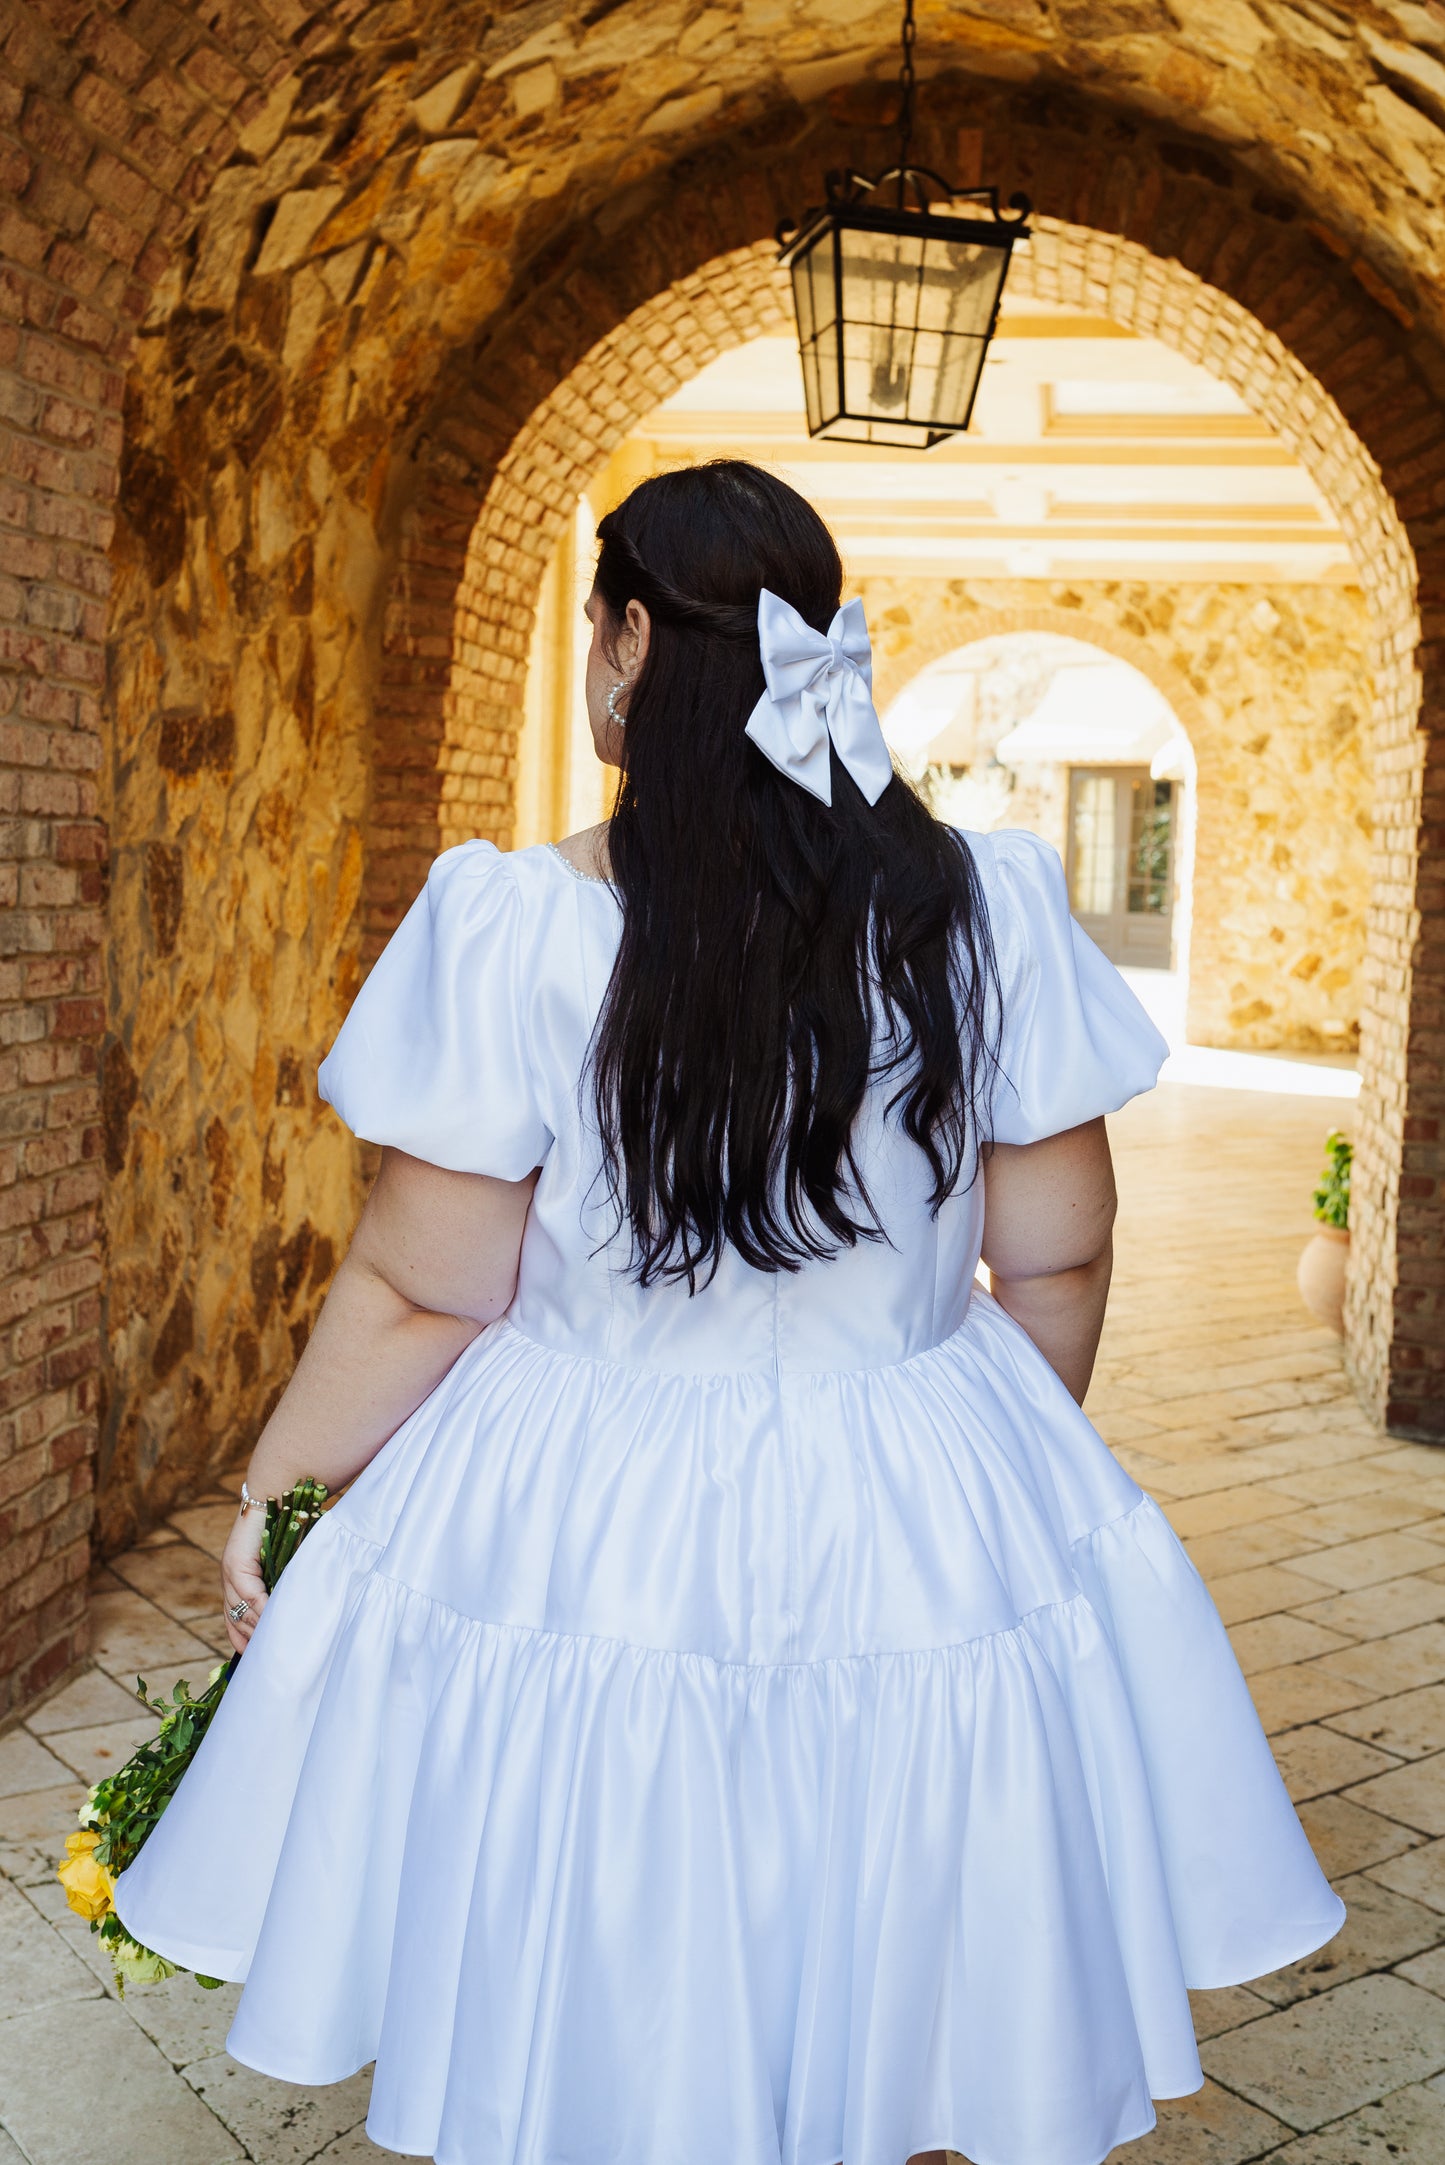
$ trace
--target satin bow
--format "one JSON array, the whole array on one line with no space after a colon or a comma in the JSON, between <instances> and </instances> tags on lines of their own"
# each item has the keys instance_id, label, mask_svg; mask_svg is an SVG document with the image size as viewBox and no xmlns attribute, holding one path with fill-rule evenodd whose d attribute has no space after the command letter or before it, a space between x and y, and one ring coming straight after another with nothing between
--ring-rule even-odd
<instances>
[{"instance_id":1,"label":"satin bow","mask_svg":"<svg viewBox=\"0 0 1445 2165\"><path fill-rule=\"evenodd\" d=\"M745 733L776 767L824 803L831 805L829 742L869 803L876 803L894 772L872 697L871 649L861 600L854 598L836 612L826 635L812 628L790 603L763 587L758 608L759 639L766 686L745 727Z\"/></svg>"}]
</instances>

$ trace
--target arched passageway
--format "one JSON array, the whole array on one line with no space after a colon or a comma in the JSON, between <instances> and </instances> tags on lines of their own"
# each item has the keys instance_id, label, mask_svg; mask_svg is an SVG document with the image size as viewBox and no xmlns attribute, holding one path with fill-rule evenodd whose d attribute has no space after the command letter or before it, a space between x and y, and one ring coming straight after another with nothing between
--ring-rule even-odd
<instances>
[{"instance_id":1,"label":"arched passageway","mask_svg":"<svg viewBox=\"0 0 1445 2165\"><path fill-rule=\"evenodd\" d=\"M769 232L813 172L884 148L894 11L857 14L825 39L810 7L762 25L721 6L679 25L652 5L535 20L461 7L425 24L407 11L192 15L37 10L18 0L0 71L13 208L0 363L9 373L0 628L6 788L27 825L9 874L17 901L5 1115L16 1158L6 1267L6 1594L0 1664L22 1697L66 1665L78 1645L96 1437L110 1540L140 1524L252 1431L313 1310L356 1192L304 1079L366 964L443 842L466 830L505 836L526 630L557 520L632 416L726 341L778 321ZM1438 987L1445 903L1418 869L1436 705L1437 494L1445 472L1430 124L1398 93L1404 33L1322 55L1318 38L1239 10L1186 9L1129 49L1058 4L1031 31L939 13L924 157L1031 191L1044 216L1028 274L1037 290L1148 328L1227 377L1309 464L1349 533L1375 618L1377 820L1352 1352L1371 1403L1422 1432L1439 1409ZM1347 161L1324 151L1341 98L1364 114ZM1283 63L1300 87L1288 117L1260 88ZM106 555L118 501L114 604ZM1418 642L1415 571L1431 637Z\"/></svg>"},{"instance_id":2,"label":"arched passageway","mask_svg":"<svg viewBox=\"0 0 1445 2165\"><path fill-rule=\"evenodd\" d=\"M1368 949L1360 1033L1362 1074L1349 1342L1356 1375L1367 1395L1402 1430L1426 1432L1435 1414L1432 1271L1421 1250L1421 1286L1397 1301L1402 1191L1412 1258L1418 1214L1406 1157L1417 1135L1430 1163L1431 1136L1405 1124L1400 1017L1415 991L1419 812L1423 779L1415 558L1402 521L1373 456L1299 356L1242 305L1175 261L1163 263L1138 243L1046 219L1020 271L1019 291L1098 311L1165 342L1231 384L1315 478L1346 537L1368 606L1372 839ZM606 333L526 419L490 473L458 572L458 658L436 706L440 772L458 775L499 768L515 741L522 713L522 679L538 589L548 559L591 473L659 397L729 342L774 322L779 285L772 249L760 242L718 262L730 306L679 331L680 286L673 286ZM623 356L661 345L667 364L661 373L631 375ZM548 495L525 520L526 476L548 474ZM418 497L411 534L431 541L424 496ZM737 301L739 282L761 295L750 315ZM668 337L652 338L648 321L665 309ZM446 801L466 803L466 782L452 781ZM475 804L458 831L475 831Z\"/></svg>"}]
</instances>

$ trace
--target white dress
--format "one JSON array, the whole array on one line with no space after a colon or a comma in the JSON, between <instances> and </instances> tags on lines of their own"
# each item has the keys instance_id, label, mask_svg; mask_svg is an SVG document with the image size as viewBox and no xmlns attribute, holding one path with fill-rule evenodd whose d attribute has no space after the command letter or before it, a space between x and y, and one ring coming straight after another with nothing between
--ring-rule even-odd
<instances>
[{"instance_id":1,"label":"white dress","mask_svg":"<svg viewBox=\"0 0 1445 2165\"><path fill-rule=\"evenodd\" d=\"M619 936L620 899L546 847L506 855L479 841L446 851L364 987L320 1073L320 1090L356 1133L447 1167L518 1179L540 1164L513 1306L473 1342L301 1549L265 1613L197 1762L117 1896L122 1920L141 1941L201 1972L247 1981L228 2049L268 2075L321 2084L377 2062L368 2132L381 2147L459 2165L892 2165L946 2147L982 2165L1093 2165L1201 2079L1185 1987L1224 1987L1304 1956L1343 1919L1292 1811L1214 1606L1161 1512L1123 1471L1027 1337L978 1284L982 1181L929 1215L924 1158L870 1100L861 1162L891 1238L789 1276L752 1272L730 1250L708 1290L637 1289L609 1236L582 1065ZM1023 1143L1112 1110L1153 1083L1166 1048L1119 976L1070 920L1058 857L1028 834L970 837L990 903L1006 1022L994 1134Z\"/></svg>"}]
</instances>

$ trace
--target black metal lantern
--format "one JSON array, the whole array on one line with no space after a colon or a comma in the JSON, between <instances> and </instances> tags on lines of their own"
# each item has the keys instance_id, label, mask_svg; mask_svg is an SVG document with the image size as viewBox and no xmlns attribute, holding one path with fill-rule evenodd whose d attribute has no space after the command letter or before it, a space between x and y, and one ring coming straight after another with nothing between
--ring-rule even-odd
<instances>
[{"instance_id":1,"label":"black metal lantern","mask_svg":"<svg viewBox=\"0 0 1445 2165\"><path fill-rule=\"evenodd\" d=\"M914 105L913 0L904 0L900 163L873 180L853 171L826 176L827 205L780 229L781 260L791 271L810 436L891 447L927 448L968 426L1014 243L1027 232L1029 198L1014 194L1004 215L995 188L955 189L938 174L909 164ZM987 205L989 216L955 216L952 205L959 202Z\"/></svg>"}]
</instances>

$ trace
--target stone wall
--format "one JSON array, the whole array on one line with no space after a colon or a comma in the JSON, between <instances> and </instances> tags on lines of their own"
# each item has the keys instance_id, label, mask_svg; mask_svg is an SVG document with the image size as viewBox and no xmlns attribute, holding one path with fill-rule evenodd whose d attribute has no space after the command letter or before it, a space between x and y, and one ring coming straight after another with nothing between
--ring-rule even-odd
<instances>
[{"instance_id":1,"label":"stone wall","mask_svg":"<svg viewBox=\"0 0 1445 2165\"><path fill-rule=\"evenodd\" d=\"M1358 1043L1370 864L1371 781L1367 748L1374 691L1368 664L1370 626L1360 591L1332 586L874 579L859 583L874 639L879 700L884 706L920 668L978 637L1013 631L1051 631L1091 642L1140 668L1169 700L1190 738L1198 766L1188 1025L1193 1042L1244 1049L1345 1050Z\"/></svg>"},{"instance_id":2,"label":"stone wall","mask_svg":"<svg viewBox=\"0 0 1445 2165\"><path fill-rule=\"evenodd\" d=\"M203 1475L247 1447L299 1352L355 1214L352 1142L315 1097L314 1067L360 983L358 912L368 780L364 716L380 607L376 532L320 442L276 419L276 376L201 325L142 335L132 376L113 565L108 732L100 795L110 834L108 1029L101 1061L110 1377L100 1448L100 1536L108 1546L128 1540Z\"/></svg>"}]
</instances>

